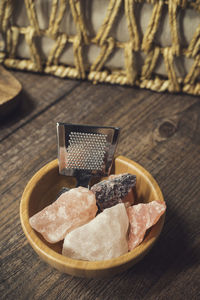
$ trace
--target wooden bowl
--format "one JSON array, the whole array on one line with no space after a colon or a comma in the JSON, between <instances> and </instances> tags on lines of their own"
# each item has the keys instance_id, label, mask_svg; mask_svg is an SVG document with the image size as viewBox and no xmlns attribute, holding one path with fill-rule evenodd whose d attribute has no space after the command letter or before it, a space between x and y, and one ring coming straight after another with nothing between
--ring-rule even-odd
<instances>
[{"instance_id":1,"label":"wooden bowl","mask_svg":"<svg viewBox=\"0 0 200 300\"><path fill-rule=\"evenodd\" d=\"M44 240L42 236L30 227L29 218L36 213L51 203L55 200L59 191L63 186L74 187L75 185L75 178L60 175L58 169L58 161L56 159L46 165L37 172L28 183L23 193L20 205L20 217L23 230L29 242L38 255L46 262L60 271L76 276L94 278L99 278L114 275L129 268L143 258L151 248L161 232L164 222L164 214L160 219L148 232L142 243L132 251L119 257L110 260L93 262L77 260L66 257L61 254L62 245L62 241L55 244L51 244ZM151 175L142 167L138 164L122 156L120 156L115 159L112 173L117 174L128 172L137 175L137 182L136 186L139 202L149 202L157 199L164 201L162 193L158 185Z\"/></svg>"}]
</instances>

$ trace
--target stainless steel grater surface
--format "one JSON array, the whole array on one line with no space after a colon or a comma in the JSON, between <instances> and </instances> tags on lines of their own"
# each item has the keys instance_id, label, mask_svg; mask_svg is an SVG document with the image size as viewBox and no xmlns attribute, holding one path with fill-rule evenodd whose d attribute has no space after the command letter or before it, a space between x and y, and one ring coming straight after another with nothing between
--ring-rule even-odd
<instances>
[{"instance_id":1,"label":"stainless steel grater surface","mask_svg":"<svg viewBox=\"0 0 200 300\"><path fill-rule=\"evenodd\" d=\"M120 129L113 127L106 127L83 125L78 125L61 123L57 123L58 150L59 168L59 173L68 176L76 176L79 185L87 186L91 176L107 176L110 172L116 147Z\"/></svg>"}]
</instances>

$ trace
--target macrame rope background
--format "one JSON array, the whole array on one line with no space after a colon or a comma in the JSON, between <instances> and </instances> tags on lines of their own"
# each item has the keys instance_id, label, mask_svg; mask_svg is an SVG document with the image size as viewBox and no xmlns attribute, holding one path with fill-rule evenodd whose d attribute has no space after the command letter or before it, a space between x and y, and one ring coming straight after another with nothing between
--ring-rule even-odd
<instances>
[{"instance_id":1,"label":"macrame rope background","mask_svg":"<svg viewBox=\"0 0 200 300\"><path fill-rule=\"evenodd\" d=\"M128 85L134 85L156 91L183 92L196 95L200 95L200 25L198 26L187 47L181 47L179 38L177 13L179 9L184 9L191 8L195 10L200 14L200 0L193 1L189 0L110 0L107 9L105 18L96 35L97 36L89 37L86 25L84 21L81 0L51 0L51 12L47 29L40 29L35 6L36 0L24 0L29 21L29 26L23 27L19 27L13 24L14 4L14 0L0 0L0 63L3 63L6 67L45 73L50 74L64 78L65 77L90 80L95 83L100 82L107 82L115 84ZM139 30L135 15L135 6L139 3L149 3L153 5L153 11L146 31L142 39L139 36ZM164 5L168 10L170 31L171 33L171 46L165 47L161 47L155 43L155 37L158 30L163 11ZM127 21L127 25L129 36L129 40L125 42L118 41L109 35L120 9L123 9ZM76 35L68 35L60 30L60 25L66 10L68 2L70 9L77 32ZM123 49L124 53L124 69L111 69L105 68L105 64L115 49ZM188 73L183 77L178 77L175 70L174 60L180 56L193 59L193 63ZM100 47L100 52L87 71L84 63L83 46L92 44ZM35 42L35 38L48 37L54 40L54 44L45 62ZM73 45L74 61L74 66L66 66L58 61L64 49L68 43ZM19 41L20 35L24 35L27 44L30 50L30 59L22 59L16 57L16 51ZM163 57L167 74L166 78L155 74L154 70L160 56ZM147 55L139 73L135 68L136 52L143 52Z\"/></svg>"}]
</instances>

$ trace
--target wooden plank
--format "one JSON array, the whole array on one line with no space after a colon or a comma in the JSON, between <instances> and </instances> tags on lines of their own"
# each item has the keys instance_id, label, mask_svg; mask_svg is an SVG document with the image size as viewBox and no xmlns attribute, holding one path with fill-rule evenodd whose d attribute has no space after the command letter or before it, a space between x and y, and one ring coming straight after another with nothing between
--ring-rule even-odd
<instances>
[{"instance_id":1,"label":"wooden plank","mask_svg":"<svg viewBox=\"0 0 200 300\"><path fill-rule=\"evenodd\" d=\"M199 224L200 171L199 164L200 144L199 135L200 103L197 97L178 95L160 94L134 88L105 85L94 86L87 82L83 82L60 100L37 115L15 131L1 143L1 229L0 238L3 243L0 251L1 255L1 294L4 299L79 299L156 299L167 299L171 297L185 299L189 297L196 300L199 290L199 269L197 262L199 251L199 236L198 232ZM21 195L26 183L40 167L57 156L56 135L55 125L57 121L122 126L122 131L117 152L137 161L152 173L162 188L168 209L164 229L159 240L150 253L138 264L128 271L108 280L91 280L72 277L58 272L39 260L37 256L27 242L20 225L18 210ZM25 90L31 98L35 92L34 89ZM44 93L47 83L40 87L40 93Z\"/></svg>"}]
</instances>

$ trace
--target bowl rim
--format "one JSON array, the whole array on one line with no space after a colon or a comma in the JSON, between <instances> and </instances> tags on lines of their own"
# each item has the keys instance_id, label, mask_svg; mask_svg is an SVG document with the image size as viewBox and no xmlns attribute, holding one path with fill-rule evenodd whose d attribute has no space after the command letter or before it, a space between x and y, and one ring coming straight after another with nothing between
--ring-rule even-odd
<instances>
[{"instance_id":1,"label":"bowl rim","mask_svg":"<svg viewBox=\"0 0 200 300\"><path fill-rule=\"evenodd\" d=\"M27 184L22 195L20 206L20 217L21 225L25 235L33 249L41 256L51 262L55 265L57 264L64 267L68 269L74 269L78 271L96 271L104 270L112 268L116 268L123 264L127 264L134 260L138 261L142 257L149 251L159 236L162 230L163 224L164 226L165 212L161 217L157 223L151 228L148 234L145 238L141 244L131 251L120 256L109 260L101 261L86 261L74 259L70 258L58 253L49 247L37 236L36 232L32 228L29 223L28 206L30 196L35 186L40 179L51 170L54 168L58 168L58 159L54 159L45 165L39 170L34 174ZM151 187L158 196L159 200L164 202L164 198L160 188L158 184L151 174L139 164L134 161L127 158L123 156L117 156L114 161L118 160L130 166L130 164L136 168L138 173L144 174L147 180Z\"/></svg>"}]
</instances>

